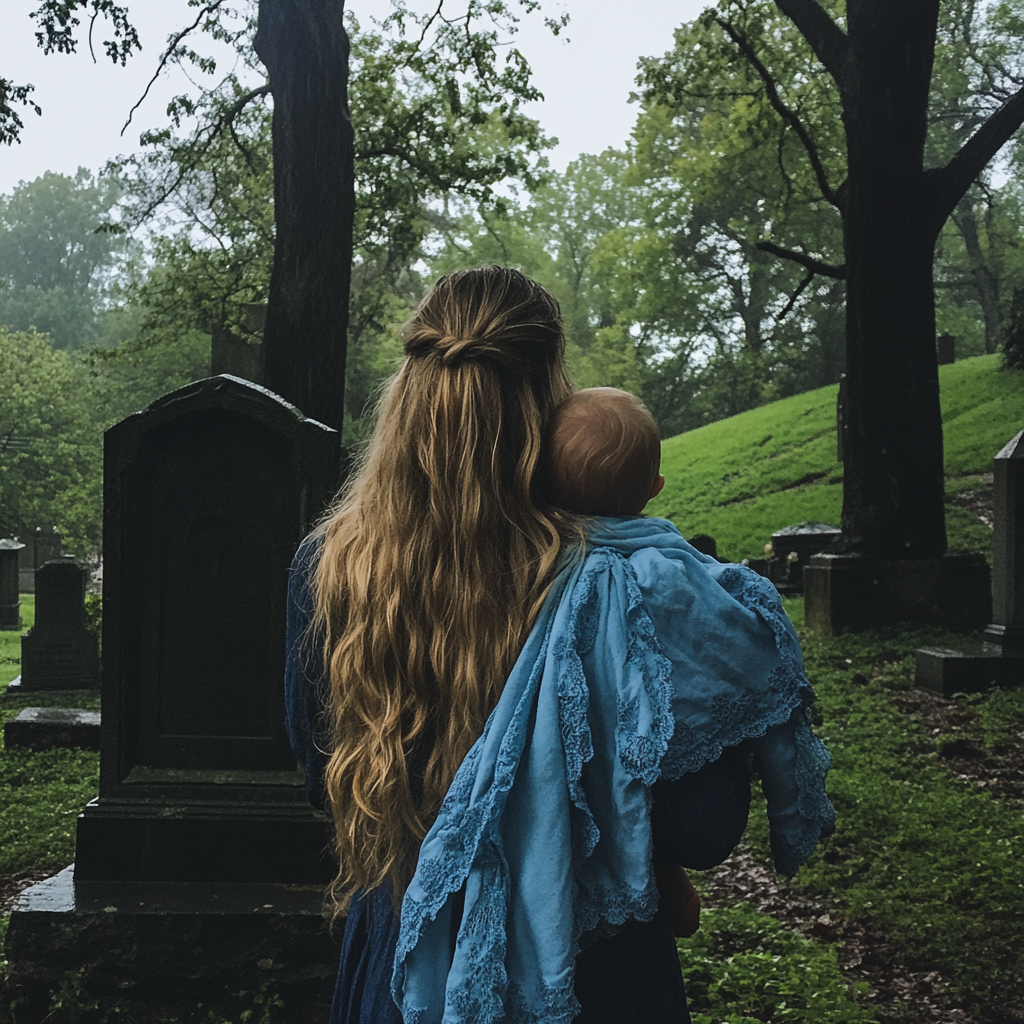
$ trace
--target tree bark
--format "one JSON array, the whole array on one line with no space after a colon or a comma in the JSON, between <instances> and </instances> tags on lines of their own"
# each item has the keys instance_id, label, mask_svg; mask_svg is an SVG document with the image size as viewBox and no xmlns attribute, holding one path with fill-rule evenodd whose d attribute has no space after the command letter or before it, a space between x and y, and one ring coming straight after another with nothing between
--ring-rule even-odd
<instances>
[{"instance_id":1,"label":"tree bark","mask_svg":"<svg viewBox=\"0 0 1024 1024\"><path fill-rule=\"evenodd\" d=\"M343 26L344 0L260 0L255 50L267 68L274 102L273 123L274 194L276 227L275 252L263 345L267 386L309 416L338 430L342 429L354 203L353 140L347 97L349 42Z\"/></svg>"},{"instance_id":2,"label":"tree bark","mask_svg":"<svg viewBox=\"0 0 1024 1024\"><path fill-rule=\"evenodd\" d=\"M938 227L923 168L927 104L938 17L938 0L862 0L848 5L850 51L840 81L844 109L848 154L847 205L843 215L847 276L847 370L848 420L844 471L843 534L850 548L879 559L936 557L945 553L943 446L935 339L933 256Z\"/></svg>"}]
</instances>

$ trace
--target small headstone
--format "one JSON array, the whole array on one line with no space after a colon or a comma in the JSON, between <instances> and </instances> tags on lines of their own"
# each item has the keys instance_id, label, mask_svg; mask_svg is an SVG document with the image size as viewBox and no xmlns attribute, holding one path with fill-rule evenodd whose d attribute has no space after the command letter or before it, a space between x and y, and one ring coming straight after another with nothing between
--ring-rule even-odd
<instances>
[{"instance_id":1,"label":"small headstone","mask_svg":"<svg viewBox=\"0 0 1024 1024\"><path fill-rule=\"evenodd\" d=\"M18 554L19 586L20 593L34 593L34 586L35 565L34 558L34 539L30 536Z\"/></svg>"},{"instance_id":2,"label":"small headstone","mask_svg":"<svg viewBox=\"0 0 1024 1024\"><path fill-rule=\"evenodd\" d=\"M697 550L705 554L717 559L717 544L715 538L708 534L695 534L688 538L688 543Z\"/></svg>"},{"instance_id":3,"label":"small headstone","mask_svg":"<svg viewBox=\"0 0 1024 1024\"><path fill-rule=\"evenodd\" d=\"M810 521L806 521L799 524L782 529L772 535L772 545L775 553L785 567L779 583L780 590L799 591L803 590L803 570L810 562L811 556L821 553L841 537L841 530L829 524Z\"/></svg>"},{"instance_id":4,"label":"small headstone","mask_svg":"<svg viewBox=\"0 0 1024 1024\"><path fill-rule=\"evenodd\" d=\"M19 588L21 593L35 593L35 572L48 561L60 558L62 549L62 535L55 529L46 530L38 529L24 538L25 547L19 554Z\"/></svg>"},{"instance_id":5,"label":"small headstone","mask_svg":"<svg viewBox=\"0 0 1024 1024\"><path fill-rule=\"evenodd\" d=\"M1024 650L1024 429L995 456L993 468L994 514L993 549L993 622L986 631L987 638L1012 648Z\"/></svg>"},{"instance_id":6,"label":"small headstone","mask_svg":"<svg viewBox=\"0 0 1024 1024\"><path fill-rule=\"evenodd\" d=\"M6 722L4 728L4 742L7 749L17 747L39 750L55 748L80 748L94 750L100 750L101 717L99 712L70 708L29 707L20 711L16 717Z\"/></svg>"},{"instance_id":7,"label":"small headstone","mask_svg":"<svg viewBox=\"0 0 1024 1024\"><path fill-rule=\"evenodd\" d=\"M956 338L952 335L944 334L937 337L937 359L939 365L947 365L955 363L956 355Z\"/></svg>"},{"instance_id":8,"label":"small headstone","mask_svg":"<svg viewBox=\"0 0 1024 1024\"><path fill-rule=\"evenodd\" d=\"M215 326L211 333L211 375L229 374L262 385L265 375L261 342L250 342L238 337L222 326Z\"/></svg>"},{"instance_id":9,"label":"small headstone","mask_svg":"<svg viewBox=\"0 0 1024 1024\"><path fill-rule=\"evenodd\" d=\"M957 648L921 648L915 654L917 683L948 695L957 692L973 692L986 689L992 685L1024 685L1024 431L1020 431L994 458L993 468L994 511L992 621L984 630L983 641L964 644Z\"/></svg>"},{"instance_id":10,"label":"small headstone","mask_svg":"<svg viewBox=\"0 0 1024 1024\"><path fill-rule=\"evenodd\" d=\"M22 621L20 614L19 579L19 554L25 545L9 539L0 539L0 630L14 631L21 629Z\"/></svg>"},{"instance_id":11,"label":"small headstone","mask_svg":"<svg viewBox=\"0 0 1024 1024\"><path fill-rule=\"evenodd\" d=\"M36 616L34 625L22 639L22 669L17 688L21 691L80 689L99 686L98 637L87 627L84 603L87 571L69 560L49 561L36 572Z\"/></svg>"}]
</instances>

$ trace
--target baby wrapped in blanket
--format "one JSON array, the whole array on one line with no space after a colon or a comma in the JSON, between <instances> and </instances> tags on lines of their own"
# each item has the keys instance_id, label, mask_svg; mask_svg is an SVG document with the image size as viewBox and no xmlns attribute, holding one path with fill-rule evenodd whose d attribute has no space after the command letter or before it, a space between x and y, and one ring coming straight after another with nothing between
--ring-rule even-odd
<instances>
[{"instance_id":1,"label":"baby wrapped in blanket","mask_svg":"<svg viewBox=\"0 0 1024 1024\"><path fill-rule=\"evenodd\" d=\"M663 485L657 429L644 407L627 393L605 388L578 392L556 411L547 443L546 481L554 504L595 517L587 522L587 544L569 547L552 589L480 738L466 757L421 848L416 872L404 898L392 990L407 1024L570 1022L579 1008L572 991L575 959L583 947L632 920L651 920L659 900L652 855L650 786L695 772L742 743L752 751L767 801L772 851L778 871L791 875L834 825L835 816L824 791L829 755L810 730L808 709L813 699L793 629L771 584L744 567L720 563L690 546L671 522L637 515ZM679 905L685 883L661 871L662 886Z\"/></svg>"}]
</instances>

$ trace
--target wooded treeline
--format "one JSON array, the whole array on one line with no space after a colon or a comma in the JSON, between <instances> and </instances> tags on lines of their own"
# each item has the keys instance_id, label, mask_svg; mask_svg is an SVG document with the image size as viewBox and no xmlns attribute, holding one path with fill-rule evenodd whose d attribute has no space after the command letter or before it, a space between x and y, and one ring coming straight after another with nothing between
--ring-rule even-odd
<instances>
[{"instance_id":1,"label":"wooded treeline","mask_svg":"<svg viewBox=\"0 0 1024 1024\"><path fill-rule=\"evenodd\" d=\"M517 265L547 286L563 304L574 382L623 386L644 397L666 436L838 379L845 361L843 223L829 195L846 177L846 145L836 84L819 70L804 37L770 0L726 0L677 32L668 52L641 61L634 134L621 148L579 157L561 174L545 166L550 140L522 106L537 96L525 58L497 45L514 27L512 7L473 1L463 19L418 18L401 7L380 26L345 15L351 50L349 81L356 196L344 420L346 440L364 437L375 389L400 357L397 329L438 272L495 261ZM0 387L20 398L0 408L0 535L51 524L55 509L80 553L99 543L99 437L105 426L171 388L208 373L210 334L215 327L256 343L261 335L251 307L267 302L275 244L270 89L253 47L257 8L238 21L211 4L200 29L234 44L238 69L171 103L169 124L145 133L142 154L113 163L98 174L47 175L0 199ZM956 337L958 357L1003 350L1007 364L1024 365L1023 147L1017 138L980 174L942 229L935 252L936 329ZM942 3L928 105L927 162L941 167L1024 79L1024 0L952 0ZM210 72L199 55L182 43L169 59ZM842 20L844 5L823 5Z\"/></svg>"}]
</instances>

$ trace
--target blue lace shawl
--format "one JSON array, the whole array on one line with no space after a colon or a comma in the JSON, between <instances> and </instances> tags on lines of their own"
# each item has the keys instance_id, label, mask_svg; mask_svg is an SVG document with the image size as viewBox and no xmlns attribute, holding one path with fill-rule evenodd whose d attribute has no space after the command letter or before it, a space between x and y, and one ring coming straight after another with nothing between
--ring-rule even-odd
<instances>
[{"instance_id":1,"label":"blue lace shawl","mask_svg":"<svg viewBox=\"0 0 1024 1024\"><path fill-rule=\"evenodd\" d=\"M717 758L726 748L751 739L767 800L774 860L780 872L792 874L833 826L835 816L823 789L830 756L810 731L807 707L813 699L795 634L772 585L745 567L720 563L692 548L669 521L647 518L594 519L587 548L568 557L480 738L462 764L420 851L416 873L404 898L392 989L406 1024L569 1024L579 1008L573 993L573 963L581 947L632 919L651 920L659 901L651 867L650 785L661 777L675 779ZM464 908L452 953L453 895L464 889Z\"/></svg>"}]
</instances>

